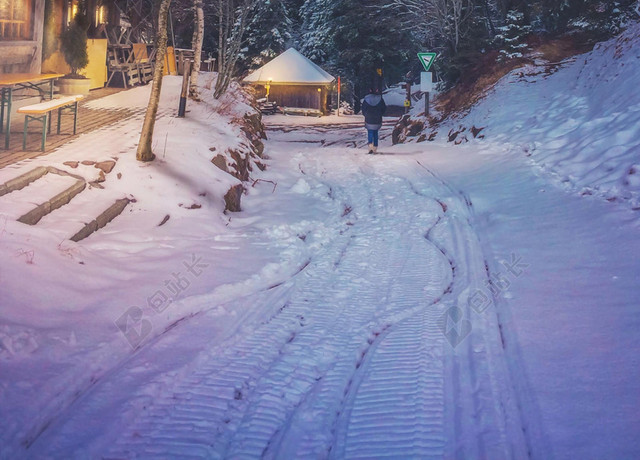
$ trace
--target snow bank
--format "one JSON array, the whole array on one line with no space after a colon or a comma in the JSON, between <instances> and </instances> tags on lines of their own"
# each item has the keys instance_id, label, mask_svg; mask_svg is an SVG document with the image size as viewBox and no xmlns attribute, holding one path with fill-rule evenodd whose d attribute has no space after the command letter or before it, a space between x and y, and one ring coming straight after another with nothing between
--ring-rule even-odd
<instances>
[{"instance_id":1,"label":"snow bank","mask_svg":"<svg viewBox=\"0 0 640 460\"><path fill-rule=\"evenodd\" d=\"M88 184L86 189L68 204L46 216L35 226L20 224L14 220L28 209L49 199L59 191L47 185L59 183L60 191L74 181L69 178L48 174L23 189L0 197L0 259L2 314L0 321L32 325L51 325L59 311L74 313L89 311L113 321L114 313L106 305L122 307L133 300L126 300L133 292L166 277L168 267L181 267L183 260L202 248L197 242L206 234L223 234L230 219L223 214L225 206L224 196L231 187L240 184L240 180L211 163L211 159L218 153L225 157L232 172L234 161L230 152L247 152L251 143L240 122L244 114L254 112L243 93L236 87L220 100L214 100L209 90L214 74L201 75L202 102L188 102L187 118L176 118L181 82L180 77L165 77L160 107L154 133L155 162L142 163L134 159L150 86L139 87L90 102L89 106L94 109L139 108L137 115L111 126L85 134L48 155L0 169L0 184L41 166L50 166L84 178ZM85 240L74 244L69 238L121 197L131 200L124 213ZM115 162L113 170L105 175L95 166L99 162ZM122 296L113 296L112 288L120 289ZM0 357L11 354L0 348Z\"/></svg>"},{"instance_id":2,"label":"snow bank","mask_svg":"<svg viewBox=\"0 0 640 460\"><path fill-rule=\"evenodd\" d=\"M176 118L182 78L165 76L154 136L155 161L143 164L134 158L151 86L136 87L89 103L91 109L116 110L125 107L135 110L135 115L114 125L84 134L48 155L0 169L0 184L41 166L54 167L85 179L87 186L78 196L34 225L21 224L14 219L78 180L49 173L23 189L0 196L0 420L0 458L21 442L29 442L46 421L42 412L56 412L75 398L70 392L91 386L108 368L132 353L134 347L162 333L170 324L207 307L212 298L201 299L201 295L253 274L270 260L269 250L243 243L243 229L224 213L224 193L241 181L210 162L214 156L221 153L233 173L233 151L246 155L252 148L251 134L243 122L246 113L255 113L245 95L236 85L221 100L214 100L210 90L214 74L200 73L202 102L188 101L186 118ZM68 239L117 200L124 198L131 200L123 213L91 236L77 243ZM248 291L257 282L243 287L219 289L215 295L224 299L225 292ZM125 321L135 320L138 313L141 329L129 328ZM101 161L114 166L107 174L95 165ZM226 259L233 252L233 261Z\"/></svg>"},{"instance_id":3,"label":"snow bank","mask_svg":"<svg viewBox=\"0 0 640 460\"><path fill-rule=\"evenodd\" d=\"M488 141L510 146L523 152L539 168L557 177L566 187L586 195L597 194L611 201L626 201L634 208L640 207L640 93L637 88L640 69L640 24L634 24L618 37L595 47L593 51L568 61L554 73L554 68L542 62L512 72L501 80L486 98L460 121L465 127L487 127L483 133Z\"/></svg>"}]
</instances>

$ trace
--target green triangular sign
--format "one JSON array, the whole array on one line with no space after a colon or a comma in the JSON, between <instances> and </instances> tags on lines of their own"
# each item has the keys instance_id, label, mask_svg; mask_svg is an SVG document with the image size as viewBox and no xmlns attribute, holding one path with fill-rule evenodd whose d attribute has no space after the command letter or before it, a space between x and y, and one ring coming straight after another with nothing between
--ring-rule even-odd
<instances>
[{"instance_id":1,"label":"green triangular sign","mask_svg":"<svg viewBox=\"0 0 640 460\"><path fill-rule=\"evenodd\" d=\"M429 72L429 70L431 66L437 55L437 54L432 52L429 52L425 53L418 53L418 57L426 72Z\"/></svg>"}]
</instances>

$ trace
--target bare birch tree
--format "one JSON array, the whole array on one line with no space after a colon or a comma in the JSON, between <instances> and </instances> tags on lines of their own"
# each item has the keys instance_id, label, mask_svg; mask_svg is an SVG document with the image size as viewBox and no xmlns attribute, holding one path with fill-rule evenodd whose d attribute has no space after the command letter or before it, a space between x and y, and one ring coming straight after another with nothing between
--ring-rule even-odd
<instances>
[{"instance_id":1,"label":"bare birch tree","mask_svg":"<svg viewBox=\"0 0 640 460\"><path fill-rule=\"evenodd\" d=\"M453 55L457 54L460 42L465 36L468 30L468 24L473 12L474 5L472 0L393 0L392 5L400 10L400 16L404 18L407 27L419 28L423 37L427 39L437 35L444 39Z\"/></svg>"},{"instance_id":2,"label":"bare birch tree","mask_svg":"<svg viewBox=\"0 0 640 460\"><path fill-rule=\"evenodd\" d=\"M156 46L156 63L154 71L151 92L137 150L137 160L146 162L151 161L155 158L152 149L153 132L160 99L161 89L163 77L164 62L167 46L167 19L171 0L161 0L158 16L158 25L155 42Z\"/></svg>"},{"instance_id":3,"label":"bare birch tree","mask_svg":"<svg viewBox=\"0 0 640 460\"><path fill-rule=\"evenodd\" d=\"M214 97L219 98L227 89L235 73L236 64L245 40L247 29L253 20L258 17L266 2L262 0L215 0L215 13L218 18L219 33L218 42L219 46L218 53L218 76L214 90Z\"/></svg>"},{"instance_id":4,"label":"bare birch tree","mask_svg":"<svg viewBox=\"0 0 640 460\"><path fill-rule=\"evenodd\" d=\"M191 99L198 100L200 99L197 86L197 82L201 63L201 58L204 36L204 17L203 0L194 0L194 29L192 41L192 48L194 51L194 63L191 70L190 81L189 95Z\"/></svg>"}]
</instances>

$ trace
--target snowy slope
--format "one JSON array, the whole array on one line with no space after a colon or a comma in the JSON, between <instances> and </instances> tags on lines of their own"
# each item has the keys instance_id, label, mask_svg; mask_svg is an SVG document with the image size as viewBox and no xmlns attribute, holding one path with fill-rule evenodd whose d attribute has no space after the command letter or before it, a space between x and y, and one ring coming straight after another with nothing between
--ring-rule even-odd
<instances>
[{"instance_id":1,"label":"snowy slope","mask_svg":"<svg viewBox=\"0 0 640 460\"><path fill-rule=\"evenodd\" d=\"M221 215L220 192L233 181L210 165L211 147L222 151L244 140L230 119L246 109L243 99L191 105L186 120L172 118L180 82L168 77L155 136L162 158L144 166L133 160L141 116L86 136L39 160L0 170L1 182L36 165L74 160L120 158L101 189L93 188L75 204L85 217L104 200L132 194L137 201L103 230L77 244L66 240L73 223L69 212L31 228L12 220L29 202L24 196L1 202L0 233L0 458L441 458L628 459L640 457L640 388L638 284L640 241L635 210L579 196L572 190L614 191L612 175L637 162L625 149L637 147L634 95L590 107L585 90L602 97L633 85L619 76L607 91L594 81L588 62L606 62L628 78L633 77L635 36L624 34L630 41L612 41L545 77L542 64L506 78L462 123L486 127L486 140L453 147L445 139L390 147L388 123L381 133L381 155L366 155L362 117L269 117L268 169L255 172L240 214ZM612 144L625 151L607 174L597 167ZM122 93L128 104L143 107L146 87ZM63 189L65 179L47 177L40 188ZM631 185L614 196L631 204L636 197ZM96 168L79 166L75 172L93 180ZM567 179L570 193L540 167ZM591 124L590 130L577 123L559 124L569 116ZM117 108L123 101L101 100L102 108ZM608 141L596 145L591 129ZM554 116L536 118L541 109ZM167 212L171 220L157 226Z\"/></svg>"},{"instance_id":2,"label":"snowy slope","mask_svg":"<svg viewBox=\"0 0 640 460\"><path fill-rule=\"evenodd\" d=\"M116 124L81 136L50 154L0 169L0 184L40 166L52 166L83 178L88 182L97 180L100 171L91 164L69 167L64 162L116 161L113 169L101 183L91 184L68 204L52 212L32 227L14 219L73 183L67 176L47 175L22 189L0 196L0 458L7 458L14 447L48 423L46 414L58 411L104 374L109 367L125 358L135 347L161 333L167 325L194 311L189 306L175 307L188 298L242 279L245 284L218 292L222 297L251 289L254 267L265 268L263 283L268 283L279 274L265 266L274 256L267 247L240 242L249 239L241 230L229 231L230 219L223 214L225 192L240 181L211 164L211 157L248 142L244 134L233 120L252 110L244 96L236 89L217 102L206 87L211 84L212 74L201 74L203 103L188 102L187 118L176 118L181 82L180 77L165 77L154 135L154 150L159 158L148 164L134 160L144 112ZM122 107L146 109L151 85L131 89L90 103L95 108L116 110ZM123 214L86 239L74 244L69 238L119 198L132 199ZM142 308L151 328L140 333L140 340L128 341L115 323L132 308ZM223 258L236 249L232 268Z\"/></svg>"},{"instance_id":3,"label":"snowy slope","mask_svg":"<svg viewBox=\"0 0 640 460\"><path fill-rule=\"evenodd\" d=\"M592 52L567 60L557 69L542 62L512 72L500 81L485 99L471 110L470 114L458 121L467 127L485 127L486 141L504 147L509 146L528 156L537 167L553 175L570 189L583 194L600 195L609 200L625 201L635 208L640 207L640 92L638 88L638 76L640 72L640 24L634 24L618 37L596 46Z\"/></svg>"}]
</instances>

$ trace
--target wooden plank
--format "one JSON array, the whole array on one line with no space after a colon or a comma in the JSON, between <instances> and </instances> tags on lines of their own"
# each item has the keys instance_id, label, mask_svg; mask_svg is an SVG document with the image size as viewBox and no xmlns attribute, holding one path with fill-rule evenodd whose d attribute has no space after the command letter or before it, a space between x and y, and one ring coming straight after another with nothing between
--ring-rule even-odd
<instances>
[{"instance_id":1,"label":"wooden plank","mask_svg":"<svg viewBox=\"0 0 640 460\"><path fill-rule=\"evenodd\" d=\"M84 97L81 95L76 95L72 96L67 96L62 98L49 100L36 104L20 107L17 111L18 113L31 114L42 114L71 104L82 99Z\"/></svg>"},{"instance_id":2,"label":"wooden plank","mask_svg":"<svg viewBox=\"0 0 640 460\"><path fill-rule=\"evenodd\" d=\"M29 71L35 73L40 73L42 69L42 51L44 31L45 13L45 0L35 0L33 23L33 40L36 44L36 48L32 57L29 68Z\"/></svg>"},{"instance_id":3,"label":"wooden plank","mask_svg":"<svg viewBox=\"0 0 640 460\"><path fill-rule=\"evenodd\" d=\"M134 62L139 63L145 62L149 62L149 58L147 48L148 45L145 43L132 43L132 53L134 58Z\"/></svg>"},{"instance_id":4,"label":"wooden plank","mask_svg":"<svg viewBox=\"0 0 640 460\"><path fill-rule=\"evenodd\" d=\"M37 82L50 79L56 79L64 76L64 74L54 73L43 74L35 73L14 73L12 74L4 74L0 75L0 86L10 86L18 84L33 82Z\"/></svg>"}]
</instances>

